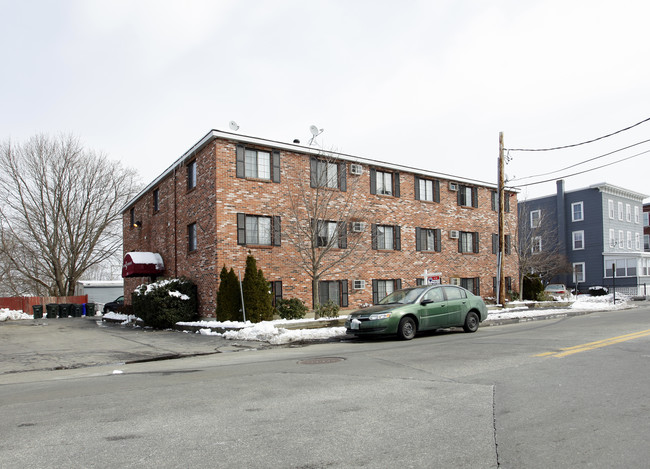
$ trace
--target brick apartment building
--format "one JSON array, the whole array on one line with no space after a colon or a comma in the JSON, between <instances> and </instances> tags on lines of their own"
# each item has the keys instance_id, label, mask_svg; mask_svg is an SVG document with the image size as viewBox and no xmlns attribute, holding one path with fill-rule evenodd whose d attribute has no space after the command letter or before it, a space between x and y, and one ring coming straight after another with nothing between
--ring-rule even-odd
<instances>
[{"instance_id":1,"label":"brick apartment building","mask_svg":"<svg viewBox=\"0 0 650 469\"><path fill-rule=\"evenodd\" d=\"M347 249L355 249L349 257L327 272L319 285L321 301L331 299L343 308L354 308L377 301L391 290L421 284L425 271L441 274L443 283L457 283L484 297L494 296L498 242L497 186L486 183L338 153L326 153L310 147L212 130L191 148L123 208L124 253L151 252L161 256L164 265L151 273L168 277L187 276L197 283L201 316L214 316L219 277L222 266L244 272L247 254L252 254L271 285L276 298L299 298L312 305L312 281L301 267L304 263L296 249L296 208L291 202L320 191L333 199L333 208L352 200L355 215L342 225L334 216L317 221L325 236L334 227L338 240L332 255L339 255ZM512 280L517 278L518 262L514 252L517 217L516 193L506 192L504 275L507 289L517 290ZM141 276L148 270L126 268L123 272L127 303L134 288L151 279ZM317 178L324 174L326 188L320 187Z\"/></svg>"}]
</instances>

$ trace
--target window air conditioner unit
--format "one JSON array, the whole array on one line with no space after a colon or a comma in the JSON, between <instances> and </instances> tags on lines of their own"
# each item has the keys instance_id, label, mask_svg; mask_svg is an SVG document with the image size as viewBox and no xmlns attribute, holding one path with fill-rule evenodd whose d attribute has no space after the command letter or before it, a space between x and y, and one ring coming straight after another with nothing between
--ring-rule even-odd
<instances>
[{"instance_id":1,"label":"window air conditioner unit","mask_svg":"<svg viewBox=\"0 0 650 469\"><path fill-rule=\"evenodd\" d=\"M459 237L459 231L457 230L450 230L449 233L449 238L452 239L458 239Z\"/></svg>"},{"instance_id":2,"label":"window air conditioner unit","mask_svg":"<svg viewBox=\"0 0 650 469\"><path fill-rule=\"evenodd\" d=\"M352 222L352 231L358 233L363 232L365 229L365 223L363 222Z\"/></svg>"},{"instance_id":3,"label":"window air conditioner unit","mask_svg":"<svg viewBox=\"0 0 650 469\"><path fill-rule=\"evenodd\" d=\"M353 289L358 290L366 289L365 288L366 284L365 280L355 279L357 280L353 280Z\"/></svg>"},{"instance_id":4,"label":"window air conditioner unit","mask_svg":"<svg viewBox=\"0 0 650 469\"><path fill-rule=\"evenodd\" d=\"M360 175L363 173L363 169L362 165L358 164L351 164L350 167L350 173L354 175Z\"/></svg>"},{"instance_id":5,"label":"window air conditioner unit","mask_svg":"<svg viewBox=\"0 0 650 469\"><path fill-rule=\"evenodd\" d=\"M449 182L449 186L448 186L450 191L458 191L458 184L453 182Z\"/></svg>"},{"instance_id":6,"label":"window air conditioner unit","mask_svg":"<svg viewBox=\"0 0 650 469\"><path fill-rule=\"evenodd\" d=\"M454 278L450 278L450 283L451 285L460 286L460 278L456 278L458 277Z\"/></svg>"}]
</instances>

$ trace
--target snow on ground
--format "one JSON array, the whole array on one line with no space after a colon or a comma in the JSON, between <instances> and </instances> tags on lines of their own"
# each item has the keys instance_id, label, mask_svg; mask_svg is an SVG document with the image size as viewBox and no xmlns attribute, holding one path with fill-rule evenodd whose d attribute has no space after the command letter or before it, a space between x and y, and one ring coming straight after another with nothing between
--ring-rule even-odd
<instances>
[{"instance_id":1,"label":"snow on ground","mask_svg":"<svg viewBox=\"0 0 650 469\"><path fill-rule=\"evenodd\" d=\"M0 308L0 322L11 320L33 319L33 316L25 313L21 311L16 311L5 308Z\"/></svg>"}]
</instances>

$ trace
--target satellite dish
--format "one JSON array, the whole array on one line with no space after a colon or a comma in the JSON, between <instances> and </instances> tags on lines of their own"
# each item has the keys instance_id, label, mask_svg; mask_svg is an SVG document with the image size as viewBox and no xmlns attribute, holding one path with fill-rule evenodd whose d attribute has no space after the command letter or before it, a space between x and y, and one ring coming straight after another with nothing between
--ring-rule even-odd
<instances>
[{"instance_id":1,"label":"satellite dish","mask_svg":"<svg viewBox=\"0 0 650 469\"><path fill-rule=\"evenodd\" d=\"M237 131L239 129L239 125L233 120L232 119L229 123L229 128L234 131Z\"/></svg>"},{"instance_id":2,"label":"satellite dish","mask_svg":"<svg viewBox=\"0 0 650 469\"><path fill-rule=\"evenodd\" d=\"M309 128L309 129L311 133L314 137L318 136L322 131L318 131L320 130L314 125L311 125Z\"/></svg>"}]
</instances>

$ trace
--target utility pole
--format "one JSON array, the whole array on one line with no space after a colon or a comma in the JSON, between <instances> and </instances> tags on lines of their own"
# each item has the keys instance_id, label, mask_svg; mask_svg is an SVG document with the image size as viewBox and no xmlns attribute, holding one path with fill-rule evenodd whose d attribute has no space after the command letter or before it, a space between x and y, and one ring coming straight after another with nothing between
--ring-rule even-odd
<instances>
[{"instance_id":1,"label":"utility pole","mask_svg":"<svg viewBox=\"0 0 650 469\"><path fill-rule=\"evenodd\" d=\"M505 204L504 185L505 178L504 171L504 154L503 132L499 132L499 147L498 170L498 232L498 251L497 268L498 272L497 281L497 303L505 306L505 297L504 270L503 266L504 262L504 244L505 239L504 226Z\"/></svg>"}]
</instances>

